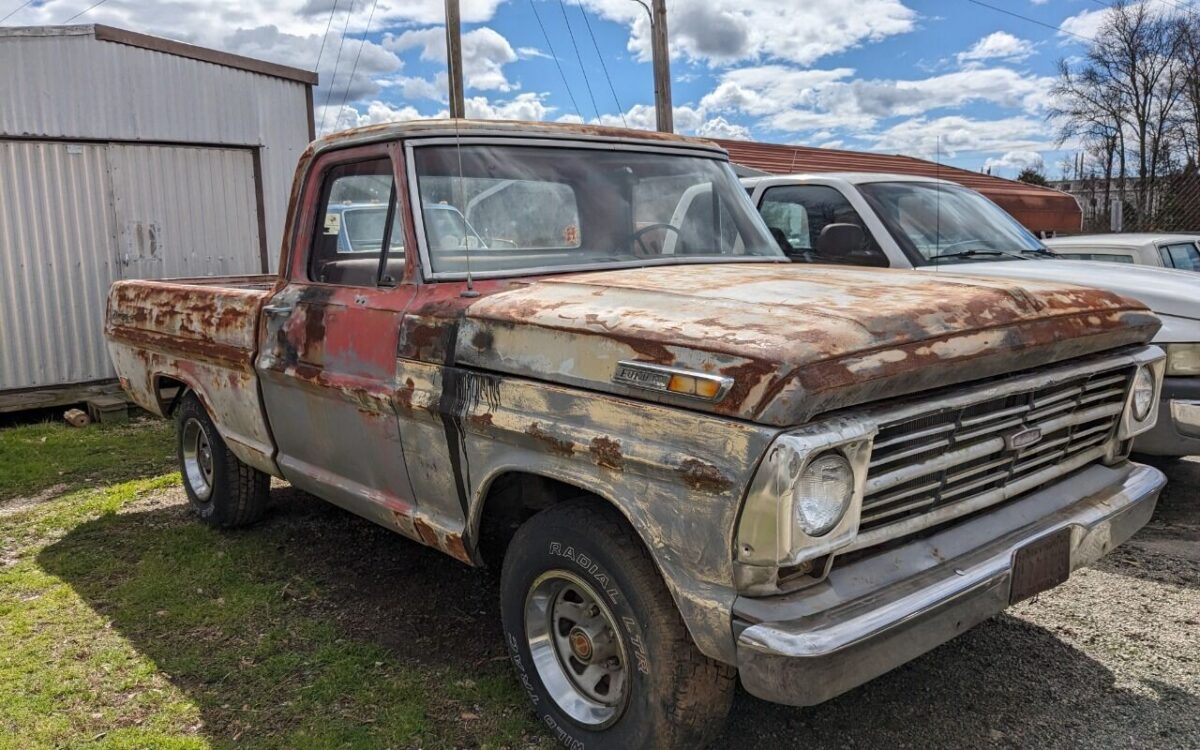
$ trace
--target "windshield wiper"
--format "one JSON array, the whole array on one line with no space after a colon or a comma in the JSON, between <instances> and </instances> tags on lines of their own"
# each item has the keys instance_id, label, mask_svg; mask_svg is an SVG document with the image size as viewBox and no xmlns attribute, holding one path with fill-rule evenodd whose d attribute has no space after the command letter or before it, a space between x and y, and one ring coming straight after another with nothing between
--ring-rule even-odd
<instances>
[{"instance_id":1,"label":"windshield wiper","mask_svg":"<svg viewBox=\"0 0 1200 750\"><path fill-rule=\"evenodd\" d=\"M998 250L990 249L986 250L974 249L943 253L929 257L929 261L934 261L945 259L968 258L978 256L1003 256L1019 258L1023 257L1020 253L1004 250Z\"/></svg>"},{"instance_id":2,"label":"windshield wiper","mask_svg":"<svg viewBox=\"0 0 1200 750\"><path fill-rule=\"evenodd\" d=\"M1040 247L1041 248L1029 249L1023 249L1019 252L1023 255L1030 255L1036 257L1050 258L1057 257L1059 255L1048 248Z\"/></svg>"}]
</instances>

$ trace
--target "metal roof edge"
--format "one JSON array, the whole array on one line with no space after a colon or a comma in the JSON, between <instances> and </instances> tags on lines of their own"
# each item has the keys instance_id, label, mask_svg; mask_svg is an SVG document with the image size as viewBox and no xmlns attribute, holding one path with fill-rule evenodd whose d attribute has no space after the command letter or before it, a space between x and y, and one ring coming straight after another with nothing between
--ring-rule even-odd
<instances>
[{"instance_id":1,"label":"metal roof edge","mask_svg":"<svg viewBox=\"0 0 1200 750\"><path fill-rule=\"evenodd\" d=\"M101 24L23 27L0 27L0 38L18 38L80 36L91 36L97 40L147 49L186 58L314 86L318 85L318 76L316 72L288 66L174 40Z\"/></svg>"}]
</instances>

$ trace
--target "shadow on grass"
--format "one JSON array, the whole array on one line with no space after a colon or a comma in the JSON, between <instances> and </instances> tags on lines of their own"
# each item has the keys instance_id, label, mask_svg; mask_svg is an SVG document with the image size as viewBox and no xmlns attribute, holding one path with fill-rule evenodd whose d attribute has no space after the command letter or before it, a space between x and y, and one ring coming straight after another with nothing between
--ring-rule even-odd
<instances>
[{"instance_id":1,"label":"shadow on grass","mask_svg":"<svg viewBox=\"0 0 1200 750\"><path fill-rule=\"evenodd\" d=\"M67 583L195 703L204 722L200 733L219 746L299 748L463 747L490 741L510 746L545 744L527 712L523 695L510 675L498 624L497 596L490 579L447 557L291 489L274 489L275 503L266 521L238 532L215 532L196 523L181 502L155 509L110 515L82 524L39 554L38 565Z\"/></svg>"},{"instance_id":2,"label":"shadow on grass","mask_svg":"<svg viewBox=\"0 0 1200 750\"><path fill-rule=\"evenodd\" d=\"M548 746L509 671L499 629L495 580L301 493L275 489L277 504L266 521L242 532L214 533L194 523L181 505L115 515L81 525L40 554L39 565L68 583L199 706L205 736L221 747L397 747ZM1112 672L1043 628L1003 615L918 660L834 701L806 710L771 705L739 692L728 728L716 747L767 748L1071 746L1085 739L1096 746L1183 746L1184 717L1200 713L1200 699L1170 686L1145 684L1136 692L1116 685Z\"/></svg>"}]
</instances>

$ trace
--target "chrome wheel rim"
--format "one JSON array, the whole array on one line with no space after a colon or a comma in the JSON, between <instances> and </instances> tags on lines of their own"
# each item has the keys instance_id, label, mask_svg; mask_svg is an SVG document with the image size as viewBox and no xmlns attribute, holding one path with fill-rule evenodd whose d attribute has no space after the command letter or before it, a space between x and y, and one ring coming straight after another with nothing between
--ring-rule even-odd
<instances>
[{"instance_id":1,"label":"chrome wheel rim","mask_svg":"<svg viewBox=\"0 0 1200 750\"><path fill-rule=\"evenodd\" d=\"M194 417L188 419L183 427L182 442L182 461L185 480L198 499L206 502L212 494L213 480L213 457L211 444L204 425Z\"/></svg>"},{"instance_id":2,"label":"chrome wheel rim","mask_svg":"<svg viewBox=\"0 0 1200 750\"><path fill-rule=\"evenodd\" d=\"M525 610L526 635L533 663L544 686L559 708L577 723L593 728L603 728L620 717L626 705L629 679L627 652L622 635L611 612L592 587L577 576L565 571L549 571L535 580L527 596Z\"/></svg>"}]
</instances>

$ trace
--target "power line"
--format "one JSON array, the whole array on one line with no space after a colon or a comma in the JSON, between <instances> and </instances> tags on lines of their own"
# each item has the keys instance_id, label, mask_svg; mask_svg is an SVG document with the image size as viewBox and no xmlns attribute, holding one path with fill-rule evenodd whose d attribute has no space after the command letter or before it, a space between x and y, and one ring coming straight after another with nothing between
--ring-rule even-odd
<instances>
[{"instance_id":1,"label":"power line","mask_svg":"<svg viewBox=\"0 0 1200 750\"><path fill-rule=\"evenodd\" d=\"M2 23L15 14L21 10L31 5L34 0L28 0L0 19L0 23Z\"/></svg>"},{"instance_id":2,"label":"power line","mask_svg":"<svg viewBox=\"0 0 1200 750\"><path fill-rule=\"evenodd\" d=\"M321 131L324 132L326 119L328 115L329 104L336 80L337 71L340 64L340 58L344 44L349 22L353 12L355 0L351 0L350 4L339 43L337 54L335 58L335 64L327 91L323 108L321 127ZM335 117L335 126L338 120Z\"/></svg>"},{"instance_id":3,"label":"power line","mask_svg":"<svg viewBox=\"0 0 1200 750\"><path fill-rule=\"evenodd\" d=\"M104 4L108 0L99 0L99 1L90 6L82 11L81 11L65 21L64 23L69 23L74 20L87 13L97 7Z\"/></svg>"},{"instance_id":4,"label":"power line","mask_svg":"<svg viewBox=\"0 0 1200 750\"><path fill-rule=\"evenodd\" d=\"M530 7L540 28L548 48L557 68L567 93L577 114L581 121L584 119L572 92L564 72L562 68L561 63L553 48L548 34L536 7L534 0L529 0Z\"/></svg>"},{"instance_id":5,"label":"power line","mask_svg":"<svg viewBox=\"0 0 1200 750\"><path fill-rule=\"evenodd\" d=\"M603 56L600 51L597 41L591 26L587 12L581 3L578 7L579 11L583 18L589 35L590 36L605 77L611 92L623 125L627 128L628 126L624 113L624 109L621 104L610 76Z\"/></svg>"},{"instance_id":6,"label":"power line","mask_svg":"<svg viewBox=\"0 0 1200 750\"><path fill-rule=\"evenodd\" d=\"M327 26L323 36L318 56L314 70L319 73L319 68L331 26L332 21L335 15L340 0L334 0L327 22Z\"/></svg>"},{"instance_id":7,"label":"power line","mask_svg":"<svg viewBox=\"0 0 1200 750\"><path fill-rule=\"evenodd\" d=\"M340 113L345 105L348 97L349 91L353 83L353 78L356 72L358 63L368 38L369 32L378 0L374 0L358 51L355 56L354 62L351 71L339 108Z\"/></svg>"},{"instance_id":8,"label":"power line","mask_svg":"<svg viewBox=\"0 0 1200 750\"><path fill-rule=\"evenodd\" d=\"M1057 26L986 3L979 0L967 0L976 5L1020 19L1058 32L1076 37L1089 43L1095 40L1075 33Z\"/></svg>"},{"instance_id":9,"label":"power line","mask_svg":"<svg viewBox=\"0 0 1200 750\"><path fill-rule=\"evenodd\" d=\"M596 119L600 120L600 114L590 83L575 37L566 12L563 0L558 0L559 5L576 55L589 97L596 115Z\"/></svg>"}]
</instances>

